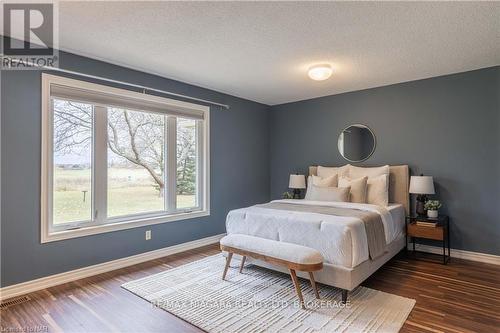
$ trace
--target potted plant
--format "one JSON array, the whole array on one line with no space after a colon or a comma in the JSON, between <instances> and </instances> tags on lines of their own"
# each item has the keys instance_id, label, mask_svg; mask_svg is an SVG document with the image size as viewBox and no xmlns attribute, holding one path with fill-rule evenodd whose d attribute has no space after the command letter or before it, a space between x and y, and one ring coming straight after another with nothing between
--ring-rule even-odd
<instances>
[{"instance_id":1,"label":"potted plant","mask_svg":"<svg viewBox=\"0 0 500 333\"><path fill-rule=\"evenodd\" d=\"M438 209L443 206L442 205L439 200L429 200L425 203L424 207L427 211L427 216L430 218L437 218L438 216Z\"/></svg>"},{"instance_id":2,"label":"potted plant","mask_svg":"<svg viewBox=\"0 0 500 333\"><path fill-rule=\"evenodd\" d=\"M282 195L282 198L285 199L292 199L294 198L293 194L287 191L288 192L284 192Z\"/></svg>"}]
</instances>

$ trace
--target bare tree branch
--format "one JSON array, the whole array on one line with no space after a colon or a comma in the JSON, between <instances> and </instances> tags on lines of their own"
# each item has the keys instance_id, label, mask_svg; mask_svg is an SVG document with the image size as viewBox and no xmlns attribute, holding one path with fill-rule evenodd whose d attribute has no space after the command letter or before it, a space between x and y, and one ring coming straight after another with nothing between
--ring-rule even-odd
<instances>
[{"instance_id":1,"label":"bare tree branch","mask_svg":"<svg viewBox=\"0 0 500 333\"><path fill-rule=\"evenodd\" d=\"M130 163L146 170L161 190L165 187L163 179L165 154L164 150L166 138L164 136L165 117L160 115L126 110L109 107L108 112L108 139L107 144L111 153L116 156L109 159L123 158L124 163ZM62 154L81 151L88 148L92 141L93 109L91 105L59 100L55 102L54 113L54 149ZM177 170L179 182L188 182L188 188L192 188L195 177L196 154L195 133L192 126L188 124L184 126L180 126L178 130L177 153Z\"/></svg>"}]
</instances>

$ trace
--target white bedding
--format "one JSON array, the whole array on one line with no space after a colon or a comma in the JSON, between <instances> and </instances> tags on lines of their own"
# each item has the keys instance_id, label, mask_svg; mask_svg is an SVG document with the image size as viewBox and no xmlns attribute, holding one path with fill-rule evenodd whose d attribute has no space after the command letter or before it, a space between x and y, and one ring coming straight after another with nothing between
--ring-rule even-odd
<instances>
[{"instance_id":1,"label":"white bedding","mask_svg":"<svg viewBox=\"0 0 500 333\"><path fill-rule=\"evenodd\" d=\"M226 221L227 234L239 233L298 244L316 249L322 253L325 263L352 268L369 259L368 247L364 223L359 218L328 215L313 213L263 208L255 206L229 211ZM325 202L288 199L290 200L277 200L273 202L290 202L303 205L318 205L351 208L380 213L384 227L386 241L388 245L404 231L404 207L399 204L391 204L387 207L383 207L374 205L345 202Z\"/></svg>"}]
</instances>

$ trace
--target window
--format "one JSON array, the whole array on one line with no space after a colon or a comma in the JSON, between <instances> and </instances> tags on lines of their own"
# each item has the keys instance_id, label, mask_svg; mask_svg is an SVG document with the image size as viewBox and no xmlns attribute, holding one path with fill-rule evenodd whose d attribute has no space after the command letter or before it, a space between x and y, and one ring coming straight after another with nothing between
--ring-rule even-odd
<instances>
[{"instance_id":1,"label":"window","mask_svg":"<svg viewBox=\"0 0 500 333\"><path fill-rule=\"evenodd\" d=\"M177 181L176 200L178 208L191 208L197 206L197 193L198 176L197 167L198 163L197 158L198 155L197 150L197 132L196 121L189 119L177 118L177 163L176 172Z\"/></svg>"},{"instance_id":2,"label":"window","mask_svg":"<svg viewBox=\"0 0 500 333\"><path fill-rule=\"evenodd\" d=\"M167 207L165 203L165 176L164 172L165 156L165 116L149 113L133 111L124 109L110 108L107 113L108 133L108 150L107 209L109 217L125 216L135 214L164 211Z\"/></svg>"},{"instance_id":3,"label":"window","mask_svg":"<svg viewBox=\"0 0 500 333\"><path fill-rule=\"evenodd\" d=\"M43 74L42 147L42 242L57 240L140 226L209 215L209 183L208 179L209 155L209 107L173 100L51 75Z\"/></svg>"},{"instance_id":4,"label":"window","mask_svg":"<svg viewBox=\"0 0 500 333\"><path fill-rule=\"evenodd\" d=\"M53 193L53 224L61 224L82 221L89 221L92 217L92 157L93 105L53 99L53 122L54 126L53 155L53 175L54 182Z\"/></svg>"}]
</instances>

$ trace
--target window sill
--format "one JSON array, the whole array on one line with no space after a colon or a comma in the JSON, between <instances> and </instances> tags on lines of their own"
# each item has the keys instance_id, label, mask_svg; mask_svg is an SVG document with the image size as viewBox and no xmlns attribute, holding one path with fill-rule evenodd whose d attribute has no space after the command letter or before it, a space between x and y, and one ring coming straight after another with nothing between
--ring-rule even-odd
<instances>
[{"instance_id":1,"label":"window sill","mask_svg":"<svg viewBox=\"0 0 500 333\"><path fill-rule=\"evenodd\" d=\"M202 217L211 215L209 211L205 210L206 211L201 211L182 213L168 216L164 216L145 218L129 221L119 222L99 225L84 227L77 229L42 233L41 238L41 244L45 243L93 235L110 232L158 224Z\"/></svg>"}]
</instances>

